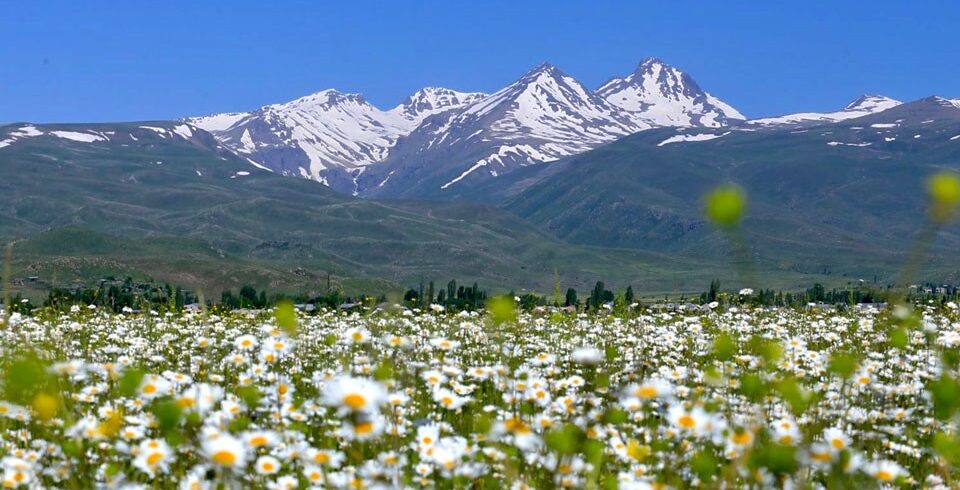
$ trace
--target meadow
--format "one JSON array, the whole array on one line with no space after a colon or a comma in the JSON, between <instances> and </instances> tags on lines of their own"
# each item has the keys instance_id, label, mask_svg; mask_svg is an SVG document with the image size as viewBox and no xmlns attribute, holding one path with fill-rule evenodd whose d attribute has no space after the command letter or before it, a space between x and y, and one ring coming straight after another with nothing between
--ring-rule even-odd
<instances>
[{"instance_id":1,"label":"meadow","mask_svg":"<svg viewBox=\"0 0 960 490\"><path fill-rule=\"evenodd\" d=\"M486 313L396 308L364 314L324 310L310 317L285 306L256 313L110 313L76 306L72 312L10 317L2 335L4 377L0 419L3 483L6 488L625 488L793 488L952 487L960 454L955 417L960 404L960 313L954 303L822 311L747 307L735 296L694 310L666 311L637 306L621 314L591 315L552 311L516 312L509 297L494 301Z\"/></svg>"}]
</instances>

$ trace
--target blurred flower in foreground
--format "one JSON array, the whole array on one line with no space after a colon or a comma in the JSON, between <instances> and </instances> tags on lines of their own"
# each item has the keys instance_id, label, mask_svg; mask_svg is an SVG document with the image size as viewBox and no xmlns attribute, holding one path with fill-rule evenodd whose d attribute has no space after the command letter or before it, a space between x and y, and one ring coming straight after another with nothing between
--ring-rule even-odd
<instances>
[{"instance_id":1,"label":"blurred flower in foreground","mask_svg":"<svg viewBox=\"0 0 960 490\"><path fill-rule=\"evenodd\" d=\"M935 174L927 180L927 188L929 196L931 200L930 209L931 219L937 223L944 223L952 219L955 210L960 202L960 177L955 173L946 171Z\"/></svg>"},{"instance_id":2,"label":"blurred flower in foreground","mask_svg":"<svg viewBox=\"0 0 960 490\"><path fill-rule=\"evenodd\" d=\"M738 186L733 184L723 184L710 191L705 197L705 211L708 218L716 225L723 228L728 228L736 225L741 221L746 208L746 196L742 189Z\"/></svg>"}]
</instances>

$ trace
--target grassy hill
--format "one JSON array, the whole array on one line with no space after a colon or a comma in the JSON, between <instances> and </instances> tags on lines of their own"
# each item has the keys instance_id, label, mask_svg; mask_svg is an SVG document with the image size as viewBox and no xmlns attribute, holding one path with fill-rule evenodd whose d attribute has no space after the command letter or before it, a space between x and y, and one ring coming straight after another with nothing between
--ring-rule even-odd
<instances>
[{"instance_id":1,"label":"grassy hill","mask_svg":"<svg viewBox=\"0 0 960 490\"><path fill-rule=\"evenodd\" d=\"M31 126L15 124L0 128L0 170L0 237L14 244L14 277L38 276L44 285L89 282L106 275L145 277L201 289L211 294L247 283L281 292L325 289L327 274L349 290L394 289L424 280L477 280L487 287L550 290L554 270L559 270L563 286L587 289L599 278L613 285L633 284L638 291L700 291L714 277L734 277L725 262L644 251L567 244L517 216L490 206L462 202L368 201L337 194L313 181L281 177L258 168L220 147L209 134L170 121L141 123ZM814 282L812 275L788 273L771 278L772 285L797 288Z\"/></svg>"},{"instance_id":2,"label":"grassy hill","mask_svg":"<svg viewBox=\"0 0 960 490\"><path fill-rule=\"evenodd\" d=\"M780 271L893 280L926 222L924 182L927 176L944 169L960 170L960 113L955 107L944 107L935 99L925 99L880 115L827 126L744 131L690 129L683 131L669 129L646 131L555 164L529 167L512 173L468 197L498 204L570 243L621 247L720 260L728 253L725 238L703 220L701 196L718 183L729 181L743 186L749 195L749 214L744 223L744 238L756 263L770 278ZM954 224L938 233L925 268L926 277L959 280L960 263L955 252L960 243L960 228ZM713 136L713 140L670 142L680 136Z\"/></svg>"}]
</instances>

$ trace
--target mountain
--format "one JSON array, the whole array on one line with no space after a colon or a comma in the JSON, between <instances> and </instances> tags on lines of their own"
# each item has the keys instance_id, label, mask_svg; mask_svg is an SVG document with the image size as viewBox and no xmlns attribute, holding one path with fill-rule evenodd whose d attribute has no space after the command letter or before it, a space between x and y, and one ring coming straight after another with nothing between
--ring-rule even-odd
<instances>
[{"instance_id":1,"label":"mountain","mask_svg":"<svg viewBox=\"0 0 960 490\"><path fill-rule=\"evenodd\" d=\"M675 68L656 58L647 58L640 63L634 72L623 78L612 78L597 89L596 93L610 103L626 111L638 126L647 127L688 126L719 127L744 120L744 116L723 101L704 91L690 75Z\"/></svg>"},{"instance_id":2,"label":"mountain","mask_svg":"<svg viewBox=\"0 0 960 490\"><path fill-rule=\"evenodd\" d=\"M897 106L902 102L880 95L862 95L839 111L827 113L798 113L775 117L754 119L746 122L750 125L763 126L796 125L812 125L844 121L884 111Z\"/></svg>"},{"instance_id":3,"label":"mountain","mask_svg":"<svg viewBox=\"0 0 960 490\"><path fill-rule=\"evenodd\" d=\"M548 63L539 65L508 86L491 95L431 87L419 90L394 108L383 112L359 95L327 90L286 103L270 105L249 113L225 113L185 119L190 123L211 132L224 144L255 165L282 173L316 180L347 194L373 196L454 196L472 181L495 177L520 166L548 162L588 150L637 131L664 126L724 126L744 119L735 109L702 90L689 75L654 58L644 60L630 76L612 79L595 92Z\"/></svg>"},{"instance_id":4,"label":"mountain","mask_svg":"<svg viewBox=\"0 0 960 490\"><path fill-rule=\"evenodd\" d=\"M355 180L367 165L383 160L399 137L409 133L428 116L478 100L483 94L458 92L441 88L428 88L419 91L391 111L382 111L365 100L361 95L343 93L329 89L285 103L269 105L250 113L229 113L186 119L191 123L216 135L221 142L252 163L286 175L294 175L316 180L343 192L356 192Z\"/></svg>"},{"instance_id":5,"label":"mountain","mask_svg":"<svg viewBox=\"0 0 960 490\"><path fill-rule=\"evenodd\" d=\"M628 248L727 260L727 239L704 220L700 196L720 182L731 181L743 186L749 197L749 213L743 227L742 240L750 246L752 259L761 268L865 277L894 278L924 227L926 201L925 178L944 169L960 170L960 108L948 99L930 97L857 118L798 129L794 126L773 126L761 132L749 126L722 128L663 128L640 132L593 150L544 166L524 168L487 185L478 186L467 199L495 203L567 241L578 244ZM929 277L957 277L955 251L960 245L960 226L955 224L942 230L930 250Z\"/></svg>"},{"instance_id":6,"label":"mountain","mask_svg":"<svg viewBox=\"0 0 960 490\"><path fill-rule=\"evenodd\" d=\"M101 277L148 277L216 294L220 289L249 283L276 291L323 291L327 273L352 292L376 284L409 285L421 280L478 280L484 286L549 288L555 270L559 270L566 286L588 288L599 278L618 283L644 279L651 282L675 269L671 285L695 290L710 280L710 263L640 252L567 245L508 212L479 204L412 201L375 202L340 194L312 180L286 177L255 167L226 148L208 132L183 122L154 121L150 122L95 124L12 124L0 128L0 238L14 244L13 278L38 276L44 284L69 285L77 279L93 283Z\"/></svg>"},{"instance_id":7,"label":"mountain","mask_svg":"<svg viewBox=\"0 0 960 490\"><path fill-rule=\"evenodd\" d=\"M473 181L493 177L521 166L551 161L588 150L644 128L635 124L619 110L549 63L542 63L503 89L457 111L452 111L429 119L398 143L388 159L364 175L361 188L366 195L405 196L428 196L442 193L453 187L462 187Z\"/></svg>"}]
</instances>

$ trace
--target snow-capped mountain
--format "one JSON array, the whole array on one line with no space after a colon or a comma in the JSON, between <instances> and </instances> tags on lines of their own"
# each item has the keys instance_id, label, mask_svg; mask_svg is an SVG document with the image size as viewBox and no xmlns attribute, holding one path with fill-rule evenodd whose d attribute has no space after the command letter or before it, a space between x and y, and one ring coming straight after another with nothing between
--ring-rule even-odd
<instances>
[{"instance_id":1,"label":"snow-capped mountain","mask_svg":"<svg viewBox=\"0 0 960 490\"><path fill-rule=\"evenodd\" d=\"M694 126L717 127L744 119L736 110L701 89L689 75L653 58L644 60L630 76L610 80L595 92L547 62L539 65L514 82L491 95L431 87L420 90L395 107L384 112L357 95L327 90L281 104L269 105L249 113L223 113L186 120L213 133L225 145L255 164L284 174L316 179L338 190L358 194L409 194L428 180L427 174L446 180L428 184L441 192L473 179L494 177L517 167L551 161L591 149L637 131L664 126Z\"/></svg>"},{"instance_id":2,"label":"snow-capped mountain","mask_svg":"<svg viewBox=\"0 0 960 490\"><path fill-rule=\"evenodd\" d=\"M612 78L596 90L597 94L608 102L624 110L633 120L636 125L648 127L679 126L691 126L714 127L726 126L732 122L744 120L745 117L732 107L716 97L704 91L690 75L655 58L647 58L640 63L634 72L623 78Z\"/></svg>"},{"instance_id":3,"label":"snow-capped mountain","mask_svg":"<svg viewBox=\"0 0 960 490\"><path fill-rule=\"evenodd\" d=\"M360 94L349 94L329 89L285 103L269 105L249 113L226 113L188 119L191 123L216 135L221 142L255 164L288 175L297 175L323 182L341 191L353 191L355 178L365 166L384 159L398 138L409 133L428 116L481 99L483 94L458 92L441 88L428 88L419 91L391 111L383 111L368 102Z\"/></svg>"},{"instance_id":4,"label":"snow-capped mountain","mask_svg":"<svg viewBox=\"0 0 960 490\"><path fill-rule=\"evenodd\" d=\"M503 89L461 109L428 119L398 144L390 158L382 164L370 169L363 179L366 194L407 195L430 191L442 191L474 179L494 177L517 167L551 161L588 150L621 137L649 127L637 124L622 111L549 63L542 63Z\"/></svg>"},{"instance_id":5,"label":"snow-capped mountain","mask_svg":"<svg viewBox=\"0 0 960 490\"><path fill-rule=\"evenodd\" d=\"M900 105L900 101L881 95L863 95L850 103L841 110L827 113L798 113L781 116L749 120L746 124L765 126L830 123L857 118L884 111Z\"/></svg>"}]
</instances>

